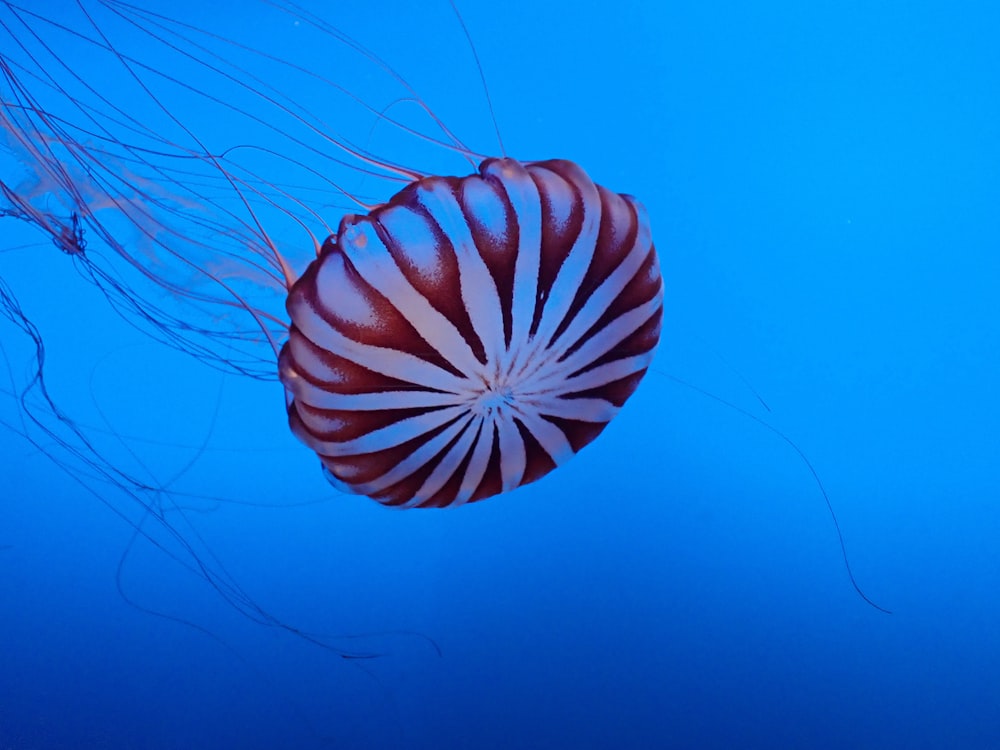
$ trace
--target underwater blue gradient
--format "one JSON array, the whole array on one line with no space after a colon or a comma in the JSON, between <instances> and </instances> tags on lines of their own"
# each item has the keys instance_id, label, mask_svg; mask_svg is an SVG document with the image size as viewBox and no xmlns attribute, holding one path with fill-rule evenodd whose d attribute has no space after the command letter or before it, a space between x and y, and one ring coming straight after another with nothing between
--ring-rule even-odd
<instances>
[{"instance_id":1,"label":"underwater blue gradient","mask_svg":"<svg viewBox=\"0 0 1000 750\"><path fill-rule=\"evenodd\" d=\"M63 470L7 428L0 437L0 749L335 748L960 748L1000 748L1000 494L997 489L1000 352L1000 6L986 2L603 2L458 0L486 75L508 155L576 160L599 184L638 196L649 209L666 284L663 340L655 364L625 410L582 455L532 486L455 511L394 512L328 487L313 456L287 432L280 385L222 374L150 340L118 317L47 240L11 219L0 220L0 273L45 337L49 391L122 468L178 495L170 523L270 613L304 632L358 636L335 644L377 659L348 659L239 614L200 578L133 535L144 515L107 485ZM323 4L322 14L398 67L453 130L479 150L497 149L472 57L446 1ZM296 50L287 28L255 28L253 3L180 1L170 12L221 33L254 35L283 55ZM816 469L836 511L854 575L867 596L893 614L873 610L852 589L824 497L795 449L756 417L796 443ZM23 375L31 342L0 320L4 367ZM21 414L4 370L0 418L14 428ZM40 0L31 6L60 14L62 2ZM307 102L316 91L287 92Z\"/></svg>"}]
</instances>

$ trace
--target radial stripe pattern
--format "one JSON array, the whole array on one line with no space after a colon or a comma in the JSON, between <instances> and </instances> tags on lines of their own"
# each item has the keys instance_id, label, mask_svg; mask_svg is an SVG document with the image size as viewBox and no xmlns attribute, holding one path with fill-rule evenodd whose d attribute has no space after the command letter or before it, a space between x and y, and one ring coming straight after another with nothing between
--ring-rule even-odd
<instances>
[{"instance_id":1,"label":"radial stripe pattern","mask_svg":"<svg viewBox=\"0 0 1000 750\"><path fill-rule=\"evenodd\" d=\"M428 177L413 183L367 216L347 216L291 291L287 303L292 325L278 365L288 395L290 427L320 458L331 481L338 487L398 507L444 507L483 499L540 478L592 441L633 393L651 361L659 337L662 313L662 281L645 209L635 199L596 186L581 168L569 161L521 163L511 159L487 159L477 174L462 178Z\"/></svg>"}]
</instances>

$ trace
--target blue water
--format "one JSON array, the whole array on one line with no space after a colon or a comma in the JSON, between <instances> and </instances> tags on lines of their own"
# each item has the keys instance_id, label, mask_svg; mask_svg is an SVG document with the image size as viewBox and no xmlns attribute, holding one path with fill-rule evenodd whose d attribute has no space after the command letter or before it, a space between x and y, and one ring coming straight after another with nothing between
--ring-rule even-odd
<instances>
[{"instance_id":1,"label":"blue water","mask_svg":"<svg viewBox=\"0 0 1000 750\"><path fill-rule=\"evenodd\" d=\"M49 240L20 221L0 219L0 272L45 340L50 394L115 467L159 490L142 495L178 534L169 539L137 503L31 427L11 391L29 375L30 339L2 320L0 547L0 748L39 748L995 748L1000 747L998 427L1000 356L1000 67L994 46L1000 13L992 3L598 3L458 2L480 57L507 153L523 159L573 158L604 186L638 196L649 210L666 283L663 341L654 366L623 412L582 455L532 486L455 511L394 512L330 489L311 454L287 432L280 385L221 373L136 331L136 313L119 316ZM469 47L445 0L428 0L418 11L404 3L326 3L323 16L388 60L460 137L482 152L498 149ZM322 68L324 51L301 47L292 23L256 25L257 5L229 3L232 13L178 1L169 13ZM237 611L177 551L183 543L277 620L362 659L349 658ZM856 582L888 615L866 604L850 585L833 521L807 465L787 440L752 417L780 431L809 457L836 511ZM380 96L372 59L323 69L363 98ZM370 142L394 160L408 157L383 123ZM326 84L296 81L293 99L321 105ZM99 88L105 77L83 61L78 73ZM181 99L170 105L179 120L199 120ZM60 17L64 4L42 0L31 7ZM235 119L232 140L268 143L258 130L242 138ZM163 549L135 533L152 528Z\"/></svg>"}]
</instances>

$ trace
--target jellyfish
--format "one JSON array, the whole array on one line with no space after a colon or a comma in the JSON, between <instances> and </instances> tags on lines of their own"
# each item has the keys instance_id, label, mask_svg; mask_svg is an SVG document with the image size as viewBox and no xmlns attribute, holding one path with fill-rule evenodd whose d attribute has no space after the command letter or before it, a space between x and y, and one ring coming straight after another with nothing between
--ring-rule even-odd
<instances>
[{"instance_id":1,"label":"jellyfish","mask_svg":"<svg viewBox=\"0 0 1000 750\"><path fill-rule=\"evenodd\" d=\"M319 455L333 483L400 508L453 506L507 492L546 474L594 439L624 404L648 368L659 337L663 287L647 219L640 203L595 185L581 168L567 160L524 164L512 159L485 160L478 175L461 178L424 177L364 217L348 216L289 294L290 334L280 356L282 380L291 395L289 411L293 432Z\"/></svg>"},{"instance_id":2,"label":"jellyfish","mask_svg":"<svg viewBox=\"0 0 1000 750\"><path fill-rule=\"evenodd\" d=\"M275 109L355 169L409 180L402 190L372 206L336 184L329 188L369 210L365 216L349 215L322 241L311 225L330 216L232 156L243 151L286 160L268 149L240 144L212 151L193 127L170 112L147 78L177 80L112 45L109 33L84 9L88 29L70 29L26 8L8 4L10 41L32 61L37 59L13 25L58 27L115 59L189 144L165 138L84 78L76 82L91 99L70 92L49 68L31 70L13 55L0 59L9 92L0 115L9 146L36 178L26 186L0 181L5 214L37 225L65 253L79 259L97 285L143 320L152 334L214 364L259 377L273 377L279 368L261 355L241 356L252 338L280 355L291 428L320 458L333 484L400 508L456 505L514 489L549 472L594 439L634 391L651 361L659 336L663 288L647 215L639 201L598 186L573 162L481 158L467 150L422 101L419 105L450 142L443 146L480 162L479 173L465 177L428 176L376 156L343 138L328 134L269 87L250 92L269 111L262 116L199 89L196 93L255 125L275 127L266 117ZM189 28L132 6L111 2L101 7L163 45L198 44ZM303 270L272 241L268 213L299 225L318 256ZM173 294L187 312L170 313L137 290L128 277ZM87 235L97 236L124 267L124 278L89 257ZM220 330L201 313L211 307L240 312L240 327ZM54 193L69 206L65 223L38 202ZM41 80L75 119L36 95L30 79ZM211 57L198 64L231 83L235 75ZM318 29L353 48L357 44L311 16ZM253 285L276 293L259 303L245 287ZM287 289L288 322L274 304ZM311 160L295 165L310 173L318 171ZM358 49L368 61L383 65L372 53ZM52 53L69 75L68 61Z\"/></svg>"}]
</instances>

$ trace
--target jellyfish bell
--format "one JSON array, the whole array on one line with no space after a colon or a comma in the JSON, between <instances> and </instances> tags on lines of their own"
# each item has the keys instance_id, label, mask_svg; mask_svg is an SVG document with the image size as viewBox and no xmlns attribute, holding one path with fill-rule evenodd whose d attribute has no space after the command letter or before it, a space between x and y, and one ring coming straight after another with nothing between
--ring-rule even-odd
<instances>
[{"instance_id":1,"label":"jellyfish bell","mask_svg":"<svg viewBox=\"0 0 1000 750\"><path fill-rule=\"evenodd\" d=\"M662 308L662 282L647 217L640 203L595 185L579 166L563 160L522 164L512 159L487 159L478 174L462 178L424 177L364 217L348 216L288 294L289 337L281 352L281 379L289 393L289 420L294 433L320 456L327 475L335 485L400 508L453 506L489 497L541 478L593 440L632 394L649 365L659 337Z\"/></svg>"}]
</instances>

